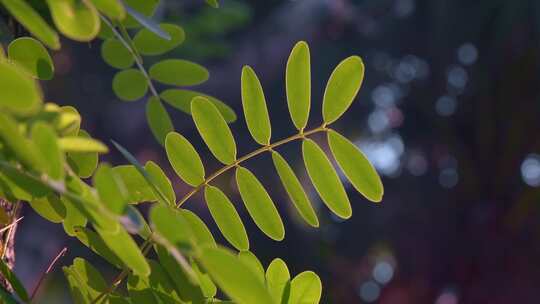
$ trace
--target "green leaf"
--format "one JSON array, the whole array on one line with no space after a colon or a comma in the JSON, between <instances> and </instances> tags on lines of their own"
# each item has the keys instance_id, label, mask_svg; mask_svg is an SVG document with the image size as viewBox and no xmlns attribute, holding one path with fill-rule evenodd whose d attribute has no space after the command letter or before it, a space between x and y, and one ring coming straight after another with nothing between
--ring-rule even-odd
<instances>
[{"instance_id":1,"label":"green leaf","mask_svg":"<svg viewBox=\"0 0 540 304\"><path fill-rule=\"evenodd\" d=\"M182 215L190 227L194 237L198 246L202 246L215 247L216 243L209 229L203 221L196 214L189 210L185 209L179 209L180 214Z\"/></svg>"},{"instance_id":2,"label":"green leaf","mask_svg":"<svg viewBox=\"0 0 540 304\"><path fill-rule=\"evenodd\" d=\"M289 302L288 300L287 304L318 304L320 300L322 291L322 284L320 279L314 272L310 271L306 271L297 275L291 282L291 288Z\"/></svg>"},{"instance_id":3,"label":"green leaf","mask_svg":"<svg viewBox=\"0 0 540 304\"><path fill-rule=\"evenodd\" d=\"M27 201L37 198L43 197L51 193L50 189L44 185L41 181L35 179L15 168L11 164L0 161L0 184L7 187L9 196L13 196L17 199Z\"/></svg>"},{"instance_id":4,"label":"green leaf","mask_svg":"<svg viewBox=\"0 0 540 304\"><path fill-rule=\"evenodd\" d=\"M165 84L179 86L188 86L200 84L208 80L209 72L202 66L190 61L179 59L166 59L151 66L149 72L150 77L155 80Z\"/></svg>"},{"instance_id":5,"label":"green leaf","mask_svg":"<svg viewBox=\"0 0 540 304\"><path fill-rule=\"evenodd\" d=\"M158 200L152 189L143 176L134 166L130 165L123 165L112 168L113 172L119 176L122 180L127 190L128 194L127 198L129 203L135 204L143 202L154 202Z\"/></svg>"},{"instance_id":6,"label":"green leaf","mask_svg":"<svg viewBox=\"0 0 540 304\"><path fill-rule=\"evenodd\" d=\"M124 0L125 4L129 5L130 11L135 11L144 16L149 17L153 15L160 1L158 0ZM140 27L140 23L129 14L126 19L122 22L125 26L129 28ZM126 12L128 9L126 6Z\"/></svg>"},{"instance_id":7,"label":"green leaf","mask_svg":"<svg viewBox=\"0 0 540 304\"><path fill-rule=\"evenodd\" d=\"M107 208L116 214L123 214L127 205L127 199L126 201L127 192L120 177L115 174L111 167L107 164L101 164L93 177L93 184L99 195L101 203Z\"/></svg>"},{"instance_id":8,"label":"green leaf","mask_svg":"<svg viewBox=\"0 0 540 304\"><path fill-rule=\"evenodd\" d=\"M135 206L129 205L128 205L126 209L126 213L125 217L129 220L130 224L134 225L134 228L136 228L136 233L144 239L147 239L151 237L151 233L152 233L148 224L145 219L141 213Z\"/></svg>"},{"instance_id":9,"label":"green leaf","mask_svg":"<svg viewBox=\"0 0 540 304\"><path fill-rule=\"evenodd\" d=\"M121 100L128 101L133 101L137 100L141 98L147 93L148 87L148 82L144 75L140 71L136 69L129 69L118 72L113 78L112 87L114 92Z\"/></svg>"},{"instance_id":10,"label":"green leaf","mask_svg":"<svg viewBox=\"0 0 540 304\"><path fill-rule=\"evenodd\" d=\"M211 186L207 186L205 189L205 199L211 214L219 229L228 242L237 249L243 251L249 250L249 242L246 230L239 215L234 206L224 193L218 188Z\"/></svg>"},{"instance_id":11,"label":"green leaf","mask_svg":"<svg viewBox=\"0 0 540 304\"><path fill-rule=\"evenodd\" d=\"M217 288L215 284L213 282L208 274L202 272L199 268L199 267L195 261L192 261L191 265L193 269L197 276L198 281L202 291L205 298L211 298L215 296L217 292Z\"/></svg>"},{"instance_id":12,"label":"green leaf","mask_svg":"<svg viewBox=\"0 0 540 304\"><path fill-rule=\"evenodd\" d=\"M376 202L381 202L384 190L381 180L375 169L363 153L352 143L346 138L332 130L328 132L328 142L333 155L341 169L354 187L358 191L371 201Z\"/></svg>"},{"instance_id":13,"label":"green leaf","mask_svg":"<svg viewBox=\"0 0 540 304\"><path fill-rule=\"evenodd\" d=\"M40 42L30 37L22 37L12 41L8 47L8 53L9 59L15 63L32 76L32 77L44 80L51 80L54 74L54 66L51 58L48 52Z\"/></svg>"},{"instance_id":14,"label":"green leaf","mask_svg":"<svg viewBox=\"0 0 540 304\"><path fill-rule=\"evenodd\" d=\"M92 0L92 2L97 9L101 12L108 17L112 19L122 20L126 17L126 13L124 7L121 2L122 1L116 0Z\"/></svg>"},{"instance_id":15,"label":"green leaf","mask_svg":"<svg viewBox=\"0 0 540 304\"><path fill-rule=\"evenodd\" d=\"M277 241L283 240L285 233L283 223L279 214L275 206L267 192L258 180L248 169L241 167L237 167L236 172L236 180L240 194L249 213L259 228L269 237Z\"/></svg>"},{"instance_id":16,"label":"green leaf","mask_svg":"<svg viewBox=\"0 0 540 304\"><path fill-rule=\"evenodd\" d=\"M170 132L174 131L174 127L168 112L167 111L160 100L154 96L153 96L148 99L146 106L146 115L148 123L153 134L157 141L162 145L164 145L166 135Z\"/></svg>"},{"instance_id":17,"label":"green leaf","mask_svg":"<svg viewBox=\"0 0 540 304\"><path fill-rule=\"evenodd\" d=\"M219 8L219 4L218 0L205 0L207 4L214 8Z\"/></svg>"},{"instance_id":18,"label":"green leaf","mask_svg":"<svg viewBox=\"0 0 540 304\"><path fill-rule=\"evenodd\" d=\"M59 116L55 122L55 127L59 133L59 135L65 136L68 135L76 135L80 133L81 117L78 111L74 107L70 106L63 106L58 109ZM86 132L86 137L90 137ZM46 107L51 104L46 104L45 109ZM81 131L84 133L86 131Z\"/></svg>"},{"instance_id":19,"label":"green leaf","mask_svg":"<svg viewBox=\"0 0 540 304\"><path fill-rule=\"evenodd\" d=\"M0 61L0 109L5 108L19 114L31 114L35 113L42 101L41 91L37 83L32 79L22 70L16 66L10 64L6 61Z\"/></svg>"},{"instance_id":20,"label":"green leaf","mask_svg":"<svg viewBox=\"0 0 540 304\"><path fill-rule=\"evenodd\" d=\"M163 23L159 25L161 29L169 34L171 39L169 40L163 38L157 35L153 32L145 28L138 32L135 36L133 40L134 45L141 54L146 55L160 55L165 53L175 48L181 44L185 39L185 34L183 29L179 26L174 24L169 24Z\"/></svg>"},{"instance_id":21,"label":"green leaf","mask_svg":"<svg viewBox=\"0 0 540 304\"><path fill-rule=\"evenodd\" d=\"M247 65L242 69L241 82L242 104L248 128L255 141L262 145L267 145L270 143L271 131L271 127L263 89L260 82L253 69Z\"/></svg>"},{"instance_id":22,"label":"green leaf","mask_svg":"<svg viewBox=\"0 0 540 304\"><path fill-rule=\"evenodd\" d=\"M305 41L299 41L294 47L288 59L286 69L286 89L288 106L290 114L294 124L298 130L304 129L307 124L309 117L311 98L311 81L310 58L310 53L308 45Z\"/></svg>"},{"instance_id":23,"label":"green leaf","mask_svg":"<svg viewBox=\"0 0 540 304\"><path fill-rule=\"evenodd\" d=\"M304 220L310 225L314 227L319 227L319 222L317 216L300 182L292 169L287 162L278 152L272 151L272 159L277 172L286 191L289 197Z\"/></svg>"},{"instance_id":24,"label":"green leaf","mask_svg":"<svg viewBox=\"0 0 540 304\"><path fill-rule=\"evenodd\" d=\"M69 136L67 137L63 137L59 139L59 144L63 151L68 152L87 152L108 153L108 148L104 144L94 139L90 138L74 136Z\"/></svg>"},{"instance_id":25,"label":"green leaf","mask_svg":"<svg viewBox=\"0 0 540 304\"><path fill-rule=\"evenodd\" d=\"M337 174L329 160L321 148L316 143L309 139L303 141L302 147L304 162L309 176L312 182L323 201L327 205L330 210L340 217L346 219L352 215L352 211L350 203L344 188Z\"/></svg>"},{"instance_id":26,"label":"green leaf","mask_svg":"<svg viewBox=\"0 0 540 304\"><path fill-rule=\"evenodd\" d=\"M252 252L248 251L240 251L238 254L238 259L252 270L252 271L263 284L265 283L265 272L263 267L260 261L259 260Z\"/></svg>"},{"instance_id":27,"label":"green leaf","mask_svg":"<svg viewBox=\"0 0 540 304\"><path fill-rule=\"evenodd\" d=\"M47 0L53 21L58 29L66 36L74 40L81 41L89 41L96 37L100 28L100 21L98 13L94 6L86 2L80 2L73 0Z\"/></svg>"},{"instance_id":28,"label":"green leaf","mask_svg":"<svg viewBox=\"0 0 540 304\"><path fill-rule=\"evenodd\" d=\"M172 244L181 248L187 249L191 249L192 245L195 240L189 221L180 213L180 211L170 206L159 204L158 205L154 205L150 211L150 218L155 232L157 232Z\"/></svg>"},{"instance_id":29,"label":"green leaf","mask_svg":"<svg viewBox=\"0 0 540 304\"><path fill-rule=\"evenodd\" d=\"M18 304L18 302L14 299L10 293L6 291L3 287L0 287L0 300L5 304Z\"/></svg>"},{"instance_id":30,"label":"green leaf","mask_svg":"<svg viewBox=\"0 0 540 304\"><path fill-rule=\"evenodd\" d=\"M50 125L43 122L39 122L32 125L31 133L32 141L39 151L41 156L45 160L42 162L44 165L44 171L51 179L59 181L64 180L64 154L60 149L57 137L55 132Z\"/></svg>"},{"instance_id":31,"label":"green leaf","mask_svg":"<svg viewBox=\"0 0 540 304\"><path fill-rule=\"evenodd\" d=\"M191 104L191 110L194 122L201 136L215 157L221 162L227 165L232 164L236 159L236 146L234 138L227 124L218 110L208 99L201 97L195 97Z\"/></svg>"},{"instance_id":32,"label":"green leaf","mask_svg":"<svg viewBox=\"0 0 540 304\"><path fill-rule=\"evenodd\" d=\"M147 5L154 6L150 9L153 10L147 14L139 10L133 8L129 5L125 5L125 8L130 18L126 21L126 26L131 26L127 23L132 20L136 20L136 22L164 39L169 40L171 39L170 35L159 27L159 24L149 17L153 12L157 3L153 4L152 2L159 2L157 1L146 1L149 3L145 5L145 9L149 6ZM130 1L140 3L142 2L140 0Z\"/></svg>"},{"instance_id":33,"label":"green leaf","mask_svg":"<svg viewBox=\"0 0 540 304\"><path fill-rule=\"evenodd\" d=\"M285 262L279 258L275 258L270 264L267 269L266 274L266 281L267 287L270 293L273 297L276 303L281 303L285 289L290 279L290 274L287 266Z\"/></svg>"},{"instance_id":34,"label":"green leaf","mask_svg":"<svg viewBox=\"0 0 540 304\"><path fill-rule=\"evenodd\" d=\"M4 260L0 260L0 271L2 274L2 276L11 286L20 299L24 301L24 302L28 302L29 300L28 294L24 286L16 276L11 270L5 262Z\"/></svg>"},{"instance_id":35,"label":"green leaf","mask_svg":"<svg viewBox=\"0 0 540 304\"><path fill-rule=\"evenodd\" d=\"M29 167L38 171L43 167L42 160L33 142L24 137L21 133L15 120L3 113L0 113L0 137L2 140L2 144L10 150L17 158L20 162Z\"/></svg>"},{"instance_id":36,"label":"green leaf","mask_svg":"<svg viewBox=\"0 0 540 304\"><path fill-rule=\"evenodd\" d=\"M87 178L91 176L97 167L99 157L97 152L72 152L67 154L67 159L69 164L71 168L79 177L83 178ZM85 138L90 138L90 136L85 130L80 130L78 136Z\"/></svg>"},{"instance_id":37,"label":"green leaf","mask_svg":"<svg viewBox=\"0 0 540 304\"><path fill-rule=\"evenodd\" d=\"M95 253L103 258L109 263L119 268L123 268L123 263L115 253L110 249L99 235L95 232L87 228L83 227L75 227L74 230L75 237L83 244L89 248Z\"/></svg>"},{"instance_id":38,"label":"green leaf","mask_svg":"<svg viewBox=\"0 0 540 304\"><path fill-rule=\"evenodd\" d=\"M114 232L103 231L97 229L97 231L106 244L119 258L119 259L137 275L145 277L150 274L150 268L143 254L133 239L125 230L121 228Z\"/></svg>"},{"instance_id":39,"label":"green leaf","mask_svg":"<svg viewBox=\"0 0 540 304\"><path fill-rule=\"evenodd\" d=\"M213 97L199 92L189 90L177 89L169 89L162 92L160 96L163 100L172 106L188 114L191 114L191 102L194 98L198 96L203 97L207 99L213 103L219 111L227 123L235 122L237 118L235 112L226 104L224 102Z\"/></svg>"},{"instance_id":40,"label":"green leaf","mask_svg":"<svg viewBox=\"0 0 540 304\"><path fill-rule=\"evenodd\" d=\"M75 258L72 266L62 268L69 284L70 290L77 303L89 303L107 289L107 285L98 270L85 260L81 258Z\"/></svg>"},{"instance_id":41,"label":"green leaf","mask_svg":"<svg viewBox=\"0 0 540 304\"><path fill-rule=\"evenodd\" d=\"M243 263L238 263L237 257L227 250L222 248L203 248L199 257L201 263L221 289L234 301L239 304L250 304L254 303L263 304L272 304L273 302L271 297L263 283L259 280L257 276L248 266Z\"/></svg>"},{"instance_id":42,"label":"green leaf","mask_svg":"<svg viewBox=\"0 0 540 304\"><path fill-rule=\"evenodd\" d=\"M166 136L165 145L167 156L171 165L176 173L183 181L192 186L197 186L203 183L205 179L205 172L203 164L199 155L190 142L180 134L175 132L171 132Z\"/></svg>"},{"instance_id":43,"label":"green leaf","mask_svg":"<svg viewBox=\"0 0 540 304\"><path fill-rule=\"evenodd\" d=\"M130 296L134 303L182 303L175 289L173 284L166 271L160 264L153 260L149 259L148 261L151 268L151 273L149 277L142 277L131 275L128 278L127 287Z\"/></svg>"},{"instance_id":44,"label":"green leaf","mask_svg":"<svg viewBox=\"0 0 540 304\"><path fill-rule=\"evenodd\" d=\"M63 226L66 233L70 236L76 236L75 230L76 231L75 227L82 227L86 226L88 220L75 206L71 201L64 198L60 201L62 201L66 209L66 215L63 221Z\"/></svg>"},{"instance_id":45,"label":"green leaf","mask_svg":"<svg viewBox=\"0 0 540 304\"><path fill-rule=\"evenodd\" d=\"M337 120L348 108L356 96L361 86L364 76L364 65L360 57L356 56L351 56L339 63L332 73L328 81L323 98L323 119L326 124L329 124Z\"/></svg>"},{"instance_id":46,"label":"green leaf","mask_svg":"<svg viewBox=\"0 0 540 304\"><path fill-rule=\"evenodd\" d=\"M101 54L105 62L109 65L115 68L120 69L125 69L131 67L135 61L133 56L130 52L118 39L114 38L110 38L103 41L101 45Z\"/></svg>"},{"instance_id":47,"label":"green leaf","mask_svg":"<svg viewBox=\"0 0 540 304\"><path fill-rule=\"evenodd\" d=\"M48 196L40 198L34 199L28 201L33 210L41 216L46 219L54 223L61 223L66 215L66 208L60 200L55 194L49 194Z\"/></svg>"},{"instance_id":48,"label":"green leaf","mask_svg":"<svg viewBox=\"0 0 540 304\"><path fill-rule=\"evenodd\" d=\"M30 33L43 42L49 47L56 50L60 48L59 36L31 6L22 0L2 0L0 1L14 18L27 29Z\"/></svg>"},{"instance_id":49,"label":"green leaf","mask_svg":"<svg viewBox=\"0 0 540 304\"><path fill-rule=\"evenodd\" d=\"M176 196L170 180L163 171L157 164L152 161L148 161L145 165L145 169L148 173L153 184L158 189L154 189L156 197L161 198L160 192L164 195L164 201L162 198L162 203L170 205L175 205Z\"/></svg>"}]
</instances>

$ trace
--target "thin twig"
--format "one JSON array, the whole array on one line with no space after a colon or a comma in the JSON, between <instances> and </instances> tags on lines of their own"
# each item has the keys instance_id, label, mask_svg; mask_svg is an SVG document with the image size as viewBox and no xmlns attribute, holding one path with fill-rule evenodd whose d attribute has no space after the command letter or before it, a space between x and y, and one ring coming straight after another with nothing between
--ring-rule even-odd
<instances>
[{"instance_id":1,"label":"thin twig","mask_svg":"<svg viewBox=\"0 0 540 304\"><path fill-rule=\"evenodd\" d=\"M24 218L23 216L17 219L7 226L1 229L0 228L0 233L4 232L5 230L9 229L18 223L18 222Z\"/></svg>"},{"instance_id":2,"label":"thin twig","mask_svg":"<svg viewBox=\"0 0 540 304\"><path fill-rule=\"evenodd\" d=\"M56 256L51 262L47 268L45 272L42 273L39 279L37 284L34 289L30 297L30 303L33 300L46 275L50 273L57 262L60 258L64 256L68 249L67 247L64 247Z\"/></svg>"}]
</instances>

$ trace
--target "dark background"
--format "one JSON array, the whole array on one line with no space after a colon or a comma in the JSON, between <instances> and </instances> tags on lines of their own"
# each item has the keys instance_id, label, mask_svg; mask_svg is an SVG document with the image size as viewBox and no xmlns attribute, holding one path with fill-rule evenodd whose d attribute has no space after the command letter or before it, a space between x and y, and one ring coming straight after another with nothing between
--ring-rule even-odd
<instances>
[{"instance_id":1,"label":"dark background","mask_svg":"<svg viewBox=\"0 0 540 304\"><path fill-rule=\"evenodd\" d=\"M356 142L376 166L384 181L385 195L381 205L368 202L347 185L354 216L345 223L330 215L307 180L297 142L280 149L299 174L319 211L321 229L308 228L296 217L267 155L248 162L247 166L260 176L286 221L286 239L278 244L262 235L239 204L251 241L251 247L266 267L273 257L283 257L294 274L311 269L319 273L323 281L323 303L425 303L446 304L469 303L537 303L540 296L540 223L538 206L540 179L539 97L540 31L540 0L368 0L222 1L223 8L214 11L198 1L162 1L155 18L185 26L187 41L167 57L189 58L208 67L211 79L197 89L222 99L241 115L240 73L243 63L253 66L261 79L269 106L274 141L295 132L287 110L284 86L285 63L292 46L300 39L310 44L312 64L312 106L310 126L320 125L321 96L332 69L346 56L361 55L366 65L365 81L355 104L334 127ZM127 103L116 100L110 87L115 70L107 66L99 56L100 42L82 43L64 41L62 50L53 54L56 67L56 79L42 83L48 100L77 107L81 111L84 127L103 141L117 140L144 161L151 159L165 166L180 196L189 190L168 167L164 151L154 140L145 122L143 101ZM40 289L40 303L69 302L67 286L59 266L79 255L88 257L110 280L116 273L76 241L65 237L61 226L49 224L28 209L18 231L16 271L31 291L51 259L66 245L70 250ZM203 155L208 173L220 167L199 139L190 117L169 107L177 130L192 140ZM241 156L256 148L242 118L232 125ZM184 205L201 215L220 238L199 194ZM230 174L218 179L235 202L240 203ZM114 150L101 159L117 164L126 163Z\"/></svg>"}]
</instances>

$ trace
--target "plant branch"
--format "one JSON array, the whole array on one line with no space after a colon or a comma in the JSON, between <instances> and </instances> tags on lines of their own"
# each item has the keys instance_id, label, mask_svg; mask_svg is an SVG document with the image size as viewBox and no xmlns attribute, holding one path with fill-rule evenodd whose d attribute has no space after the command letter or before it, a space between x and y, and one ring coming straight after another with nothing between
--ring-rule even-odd
<instances>
[{"instance_id":1,"label":"plant branch","mask_svg":"<svg viewBox=\"0 0 540 304\"><path fill-rule=\"evenodd\" d=\"M51 262L47 268L45 272L43 272L39 279L37 284L32 293L30 297L30 302L32 302L44 279L47 274L51 272L53 268L59 259L64 256L67 251L67 247L64 247Z\"/></svg>"}]
</instances>

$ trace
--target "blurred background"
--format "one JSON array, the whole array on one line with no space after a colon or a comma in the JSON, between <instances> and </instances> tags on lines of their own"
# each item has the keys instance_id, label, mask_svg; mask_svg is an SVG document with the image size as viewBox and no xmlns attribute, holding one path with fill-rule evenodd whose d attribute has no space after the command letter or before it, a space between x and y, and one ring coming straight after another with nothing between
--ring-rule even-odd
<instances>
[{"instance_id":1,"label":"blurred background","mask_svg":"<svg viewBox=\"0 0 540 304\"><path fill-rule=\"evenodd\" d=\"M184 26L187 41L167 57L187 58L202 64L210 70L210 80L196 89L222 99L241 115L240 74L242 65L250 64L260 76L268 101L274 141L295 132L287 110L284 82L285 64L290 51L297 40L305 40L310 44L312 65L312 97L311 126L319 125L322 94L331 71L345 56L360 55L366 64L365 81L354 106L333 126L358 144L382 175L386 193L381 204L370 203L346 184L353 207L353 218L344 222L330 215L307 179L298 143L289 144L279 149L292 164L318 210L321 223L320 230L307 227L292 208L268 155L249 161L246 166L260 176L285 219L286 237L280 244L264 237L245 213L230 173L219 179L239 209L247 226L252 248L266 266L274 257L283 257L294 274L307 270L317 271L323 280L323 303L423 303L446 304L469 303L537 303L540 296L540 136L540 0L279 0L257 1L221 0L222 8L215 10L196 0L163 0L154 18ZM79 108L85 129L105 142L119 141L143 161L150 159L164 165L179 196L189 191L167 164L165 153L150 133L145 120L143 100L129 103L116 100L110 86L115 70L104 63L99 54L100 40L89 44L64 41L62 50L54 54L56 78L43 84L47 100ZM78 254L88 258L110 280L116 273L76 240L65 237L61 226L50 224L26 208L17 236L17 272L31 291L52 258L65 246L70 250L40 289L38 303L70 303L67 285L60 268ZM198 136L190 117L168 106L176 129L190 139L202 153L209 173L220 167ZM232 125L241 156L256 148L242 118ZM185 205L207 220L217 239L221 238L199 194ZM102 159L117 165L127 162L114 150ZM323 137L314 138L326 147Z\"/></svg>"}]
</instances>

